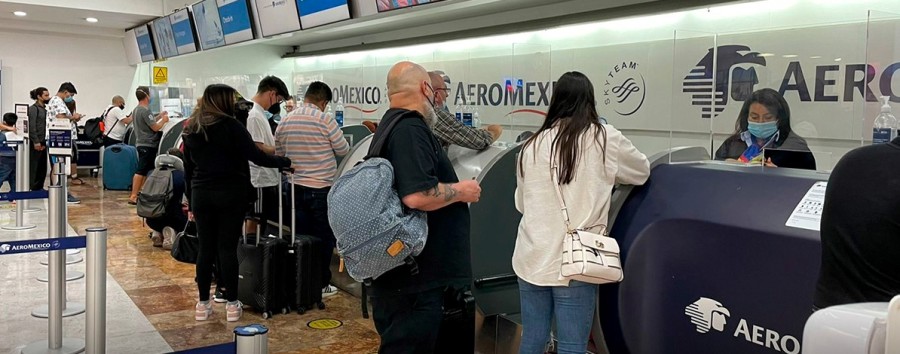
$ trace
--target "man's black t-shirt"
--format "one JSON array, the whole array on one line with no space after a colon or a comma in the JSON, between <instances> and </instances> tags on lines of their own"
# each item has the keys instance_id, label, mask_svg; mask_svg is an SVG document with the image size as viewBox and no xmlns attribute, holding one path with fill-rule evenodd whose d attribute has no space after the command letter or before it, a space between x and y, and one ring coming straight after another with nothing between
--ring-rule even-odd
<instances>
[{"instance_id":1,"label":"man's black t-shirt","mask_svg":"<svg viewBox=\"0 0 900 354\"><path fill-rule=\"evenodd\" d=\"M900 163L900 137L887 144L872 145L856 149L845 155L834 168L828 183L821 223L822 264L813 304L819 308L848 303L869 302L887 302L894 296L900 294L900 175L896 172Z\"/></svg>"},{"instance_id":2,"label":"man's black t-shirt","mask_svg":"<svg viewBox=\"0 0 900 354\"><path fill-rule=\"evenodd\" d=\"M471 281L470 244L469 236L470 220L468 204L458 202L428 213L428 238L425 247L420 255L415 257L419 270L418 274L412 275L408 266L400 266L373 280L373 296L412 293L448 286L467 286ZM395 187L401 197L433 188L439 183L457 183L458 178L452 165L437 139L418 112L396 109L391 109L386 112L373 141L393 119L401 119L392 130L380 156L390 161L394 169Z\"/></svg>"}]
</instances>

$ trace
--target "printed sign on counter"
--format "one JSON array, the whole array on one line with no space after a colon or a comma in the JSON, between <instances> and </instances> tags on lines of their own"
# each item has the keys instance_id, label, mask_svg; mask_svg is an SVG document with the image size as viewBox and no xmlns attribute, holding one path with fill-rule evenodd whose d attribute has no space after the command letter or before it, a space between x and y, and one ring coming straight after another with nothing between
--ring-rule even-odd
<instances>
[{"instance_id":1,"label":"printed sign on counter","mask_svg":"<svg viewBox=\"0 0 900 354\"><path fill-rule=\"evenodd\" d=\"M790 216L785 225L789 227L792 227L816 231L820 231L820 225L823 208L827 182L821 181L814 184L802 199Z\"/></svg>"}]
</instances>

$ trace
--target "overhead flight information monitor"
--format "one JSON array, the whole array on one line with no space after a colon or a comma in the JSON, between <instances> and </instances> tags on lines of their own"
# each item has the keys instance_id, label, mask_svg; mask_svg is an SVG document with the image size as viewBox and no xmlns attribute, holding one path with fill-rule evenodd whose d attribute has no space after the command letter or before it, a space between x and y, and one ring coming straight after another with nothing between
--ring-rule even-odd
<instances>
[{"instance_id":1,"label":"overhead flight information monitor","mask_svg":"<svg viewBox=\"0 0 900 354\"><path fill-rule=\"evenodd\" d=\"M166 58L173 57L178 55L177 45L176 45L170 21L168 17L162 17L152 21L153 30L153 34L155 41L157 52L161 58Z\"/></svg>"},{"instance_id":2,"label":"overhead flight information monitor","mask_svg":"<svg viewBox=\"0 0 900 354\"><path fill-rule=\"evenodd\" d=\"M247 0L216 0L218 10L225 40L225 44L233 44L254 39L253 29L251 24L249 7Z\"/></svg>"},{"instance_id":3,"label":"overhead flight information monitor","mask_svg":"<svg viewBox=\"0 0 900 354\"><path fill-rule=\"evenodd\" d=\"M205 0L192 5L192 11L194 19L194 23L198 37L201 50L207 50L225 45L225 38L216 0Z\"/></svg>"},{"instance_id":4,"label":"overhead flight information monitor","mask_svg":"<svg viewBox=\"0 0 900 354\"><path fill-rule=\"evenodd\" d=\"M194 52L197 50L193 26L192 27L190 12L185 8L174 12L169 18L174 36L174 40L177 47L178 54L185 54Z\"/></svg>"},{"instance_id":5,"label":"overhead flight information monitor","mask_svg":"<svg viewBox=\"0 0 900 354\"><path fill-rule=\"evenodd\" d=\"M351 18L347 0L296 0L300 18L301 27L305 29L327 24Z\"/></svg>"},{"instance_id":6,"label":"overhead flight information monitor","mask_svg":"<svg viewBox=\"0 0 900 354\"><path fill-rule=\"evenodd\" d=\"M156 58L154 47L149 30L146 24L138 27L134 29L135 36L140 54L141 60L143 62L147 62L155 60Z\"/></svg>"},{"instance_id":7,"label":"overhead flight information monitor","mask_svg":"<svg viewBox=\"0 0 900 354\"><path fill-rule=\"evenodd\" d=\"M297 31L301 29L297 6L298 2L292 1L287 1L255 0L257 20L263 37L272 36L285 33ZM322 2L329 2L324 0Z\"/></svg>"}]
</instances>

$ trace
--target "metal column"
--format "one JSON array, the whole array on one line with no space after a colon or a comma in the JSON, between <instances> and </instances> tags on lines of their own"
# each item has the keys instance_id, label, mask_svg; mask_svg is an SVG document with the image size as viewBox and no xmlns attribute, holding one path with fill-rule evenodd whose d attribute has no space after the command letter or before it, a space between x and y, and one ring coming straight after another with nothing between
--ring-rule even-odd
<instances>
[{"instance_id":1,"label":"metal column","mask_svg":"<svg viewBox=\"0 0 900 354\"><path fill-rule=\"evenodd\" d=\"M64 237L67 233L67 191L64 174L65 163L60 161L57 165L57 174L62 173L62 175L57 177L58 184L49 186L50 193L48 198L49 204L48 212L50 216L49 238L53 238ZM85 312L85 308L84 304L66 301L66 291L65 282L67 275L65 266L66 262L65 250L59 252L49 252L48 261L48 275L51 292L51 302L53 301L52 294L53 285L56 280L54 277L54 272L59 271L60 280L64 283L61 289L63 303L63 317L68 317L80 314ZM50 318L52 304L46 307L42 306L33 309L32 316L40 318ZM63 265L61 270L54 269L53 262L55 253L62 253L62 263Z\"/></svg>"},{"instance_id":2,"label":"metal column","mask_svg":"<svg viewBox=\"0 0 900 354\"><path fill-rule=\"evenodd\" d=\"M49 252L49 302L47 310L48 314L48 340L43 340L32 343L22 349L21 354L36 354L40 353L69 354L80 353L84 351L85 342L80 339L63 338L62 327L62 320L65 310L72 311L75 307L74 303L67 307L65 295L65 250ZM66 193L64 185L58 186L49 186L49 229L48 233L50 238L55 238L65 234L67 225L66 198ZM83 305L80 312L84 311Z\"/></svg>"},{"instance_id":3,"label":"metal column","mask_svg":"<svg viewBox=\"0 0 900 354\"><path fill-rule=\"evenodd\" d=\"M29 190L30 180L29 182L28 164L27 162L29 157L28 150L27 139L19 144L16 153L16 180L17 184L16 189L17 192L25 192ZM33 224L24 224L24 214L26 207L25 200L19 200L16 202L15 219L15 225L11 225L3 226L2 229L9 230L25 230L34 228L37 226Z\"/></svg>"},{"instance_id":4,"label":"metal column","mask_svg":"<svg viewBox=\"0 0 900 354\"><path fill-rule=\"evenodd\" d=\"M87 263L87 291L86 336L86 354L104 354L106 350L106 286L107 264L107 229L103 227L87 229L87 243L86 247Z\"/></svg>"}]
</instances>

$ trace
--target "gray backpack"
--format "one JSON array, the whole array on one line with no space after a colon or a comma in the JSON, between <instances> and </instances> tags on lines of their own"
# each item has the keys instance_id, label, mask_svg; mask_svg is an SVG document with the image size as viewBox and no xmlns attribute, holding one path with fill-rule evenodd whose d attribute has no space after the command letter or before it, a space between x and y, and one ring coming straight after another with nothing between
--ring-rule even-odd
<instances>
[{"instance_id":1,"label":"gray backpack","mask_svg":"<svg viewBox=\"0 0 900 354\"><path fill-rule=\"evenodd\" d=\"M363 161L336 180L328 195L328 214L329 222L337 241L337 249L350 276L359 282L374 279L391 270L405 264L412 266L411 271L414 275L417 271L414 258L424 249L428 232L427 221L425 212L405 208L393 186L394 182L393 168L388 160L376 156L380 154L391 130L404 117L400 116L391 121L383 131L376 132L368 154Z\"/></svg>"},{"instance_id":2,"label":"gray backpack","mask_svg":"<svg viewBox=\"0 0 900 354\"><path fill-rule=\"evenodd\" d=\"M144 218L158 218L164 216L169 200L173 194L172 167L164 166L153 170L148 176L138 195L137 202L137 215Z\"/></svg>"}]
</instances>

